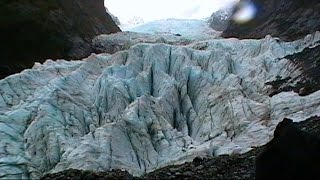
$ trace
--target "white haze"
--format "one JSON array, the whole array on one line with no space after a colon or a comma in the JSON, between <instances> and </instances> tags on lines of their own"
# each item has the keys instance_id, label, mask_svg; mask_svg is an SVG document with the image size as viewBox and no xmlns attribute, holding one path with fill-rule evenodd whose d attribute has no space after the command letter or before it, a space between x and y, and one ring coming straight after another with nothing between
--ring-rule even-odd
<instances>
[{"instance_id":1,"label":"white haze","mask_svg":"<svg viewBox=\"0 0 320 180\"><path fill-rule=\"evenodd\" d=\"M240 0L133 0L105 0L105 4L111 13L118 17L121 23L126 23L130 21L135 17L141 18L144 22L148 22L156 20L171 18L184 19L202 19L210 16L214 12L223 7L229 6L234 3Z\"/></svg>"}]
</instances>

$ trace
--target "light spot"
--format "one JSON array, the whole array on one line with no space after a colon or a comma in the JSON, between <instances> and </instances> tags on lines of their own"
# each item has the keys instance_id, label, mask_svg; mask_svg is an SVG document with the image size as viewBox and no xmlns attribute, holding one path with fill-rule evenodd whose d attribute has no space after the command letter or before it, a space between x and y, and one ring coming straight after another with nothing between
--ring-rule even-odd
<instances>
[{"instance_id":1,"label":"light spot","mask_svg":"<svg viewBox=\"0 0 320 180\"><path fill-rule=\"evenodd\" d=\"M255 5L250 1L241 1L238 5L238 9L233 16L233 20L238 23L241 24L248 22L255 18L257 11L257 9Z\"/></svg>"}]
</instances>

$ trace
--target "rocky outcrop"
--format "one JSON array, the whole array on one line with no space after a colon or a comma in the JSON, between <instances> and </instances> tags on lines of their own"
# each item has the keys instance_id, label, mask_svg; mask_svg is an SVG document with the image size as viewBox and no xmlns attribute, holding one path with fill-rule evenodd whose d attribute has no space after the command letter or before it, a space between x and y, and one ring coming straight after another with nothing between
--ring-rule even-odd
<instances>
[{"instance_id":1,"label":"rocky outcrop","mask_svg":"<svg viewBox=\"0 0 320 180\"><path fill-rule=\"evenodd\" d=\"M215 39L194 42L185 46L160 43L137 43L126 50L110 54L93 55L81 61L48 60L43 64L37 63L33 68L6 78L0 81L0 131L3 137L0 142L1 178L38 178L48 173L53 173L69 169L80 169L98 171L104 171L112 169L124 169L134 175L140 175L165 166L190 161L197 156L206 156L244 153L255 147L267 143L272 137L272 132L278 122L286 117L298 121L320 114L320 90L303 97L294 92L282 92L272 97L268 96L273 88L265 82L274 81L277 76L290 77L298 81L302 71L296 68L296 64L284 57L304 50L315 45L320 38L315 34L307 38L291 42L283 42L269 36L261 40Z\"/></svg>"},{"instance_id":2,"label":"rocky outcrop","mask_svg":"<svg viewBox=\"0 0 320 180\"><path fill-rule=\"evenodd\" d=\"M319 22L320 14L319 10L320 8L320 2L317 0L304 1L302 0L251 0L256 6L258 13L254 19L246 23L239 23L231 21L227 29L223 32L222 37L234 37L242 39L255 38L262 38L268 35L276 36L285 41L291 41L302 37L310 33L312 33L320 29L320 20Z\"/></svg>"},{"instance_id":3,"label":"rocky outcrop","mask_svg":"<svg viewBox=\"0 0 320 180\"><path fill-rule=\"evenodd\" d=\"M320 81L319 77L320 71L320 43L316 46L311 48L307 48L301 52L299 53L287 56L286 58L292 61L296 64L298 68L299 66L303 72L304 72L302 77L301 78L302 81L296 86L299 90L298 92L302 95L306 95L316 91L320 89Z\"/></svg>"},{"instance_id":4,"label":"rocky outcrop","mask_svg":"<svg viewBox=\"0 0 320 180\"><path fill-rule=\"evenodd\" d=\"M312 46L303 50L303 51L286 56L285 58L289 60L295 64L296 68L303 72L298 78L300 79L294 86L291 82L297 80L290 77L283 78L278 76L276 80L271 82L265 83L273 86L273 91L270 96L277 94L284 91L294 91L298 93L303 96L314 92L320 89L319 68L320 70L320 42L314 42L316 43ZM313 38L310 36L306 36L306 38ZM317 32L317 36L320 36L319 32Z\"/></svg>"},{"instance_id":5,"label":"rocky outcrop","mask_svg":"<svg viewBox=\"0 0 320 180\"><path fill-rule=\"evenodd\" d=\"M228 26L230 21L231 21L233 12L235 10L232 8L226 8L224 9L218 10L218 11L213 13L209 18L208 20L209 26L213 29L217 31L222 31L226 30Z\"/></svg>"},{"instance_id":6,"label":"rocky outcrop","mask_svg":"<svg viewBox=\"0 0 320 180\"><path fill-rule=\"evenodd\" d=\"M43 62L46 58L58 59L56 58L75 59L84 58L91 54L92 50L90 44L93 37L100 34L106 34L121 31L105 11L103 0L54 0L46 1L38 0L32 1L18 0L14 1L6 0L0 1L0 34L1 38L0 51L0 79L8 75L19 72L24 69L32 67L35 62Z\"/></svg>"}]
</instances>

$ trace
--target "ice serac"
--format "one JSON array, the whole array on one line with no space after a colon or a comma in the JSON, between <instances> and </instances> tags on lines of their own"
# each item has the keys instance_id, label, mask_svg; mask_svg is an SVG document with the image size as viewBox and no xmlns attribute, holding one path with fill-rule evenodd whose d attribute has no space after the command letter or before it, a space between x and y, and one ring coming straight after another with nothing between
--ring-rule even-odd
<instances>
[{"instance_id":1,"label":"ice serac","mask_svg":"<svg viewBox=\"0 0 320 180\"><path fill-rule=\"evenodd\" d=\"M132 46L139 43L153 43L151 44L159 43L163 43L171 45L187 45L200 40L196 37L192 37L173 34L152 34L148 33L126 32L119 32L109 35L103 34L95 37L92 41L92 46L94 50L95 53L106 53L113 54L119 51L126 50L127 50ZM212 40L215 37L211 37Z\"/></svg>"},{"instance_id":2,"label":"ice serac","mask_svg":"<svg viewBox=\"0 0 320 180\"><path fill-rule=\"evenodd\" d=\"M103 171L111 169L125 169L136 176L167 165L185 162L191 160L196 156L214 155L247 152L251 147L266 144L272 137L272 131L278 122L285 117L298 121L320 113L320 90L303 97L293 92L282 92L271 97L272 86L265 83L277 80L278 77L295 79L292 83L298 82L302 72L297 65L284 57L303 51L307 47L318 46L319 32L305 38L292 42L283 42L269 36L260 40L215 39L193 42L184 46L164 43L138 43L113 54L93 54L83 61L48 60L43 64L36 63L33 68L0 80L0 130L2 138L0 142L0 178L38 178L47 173L65 170L70 168Z\"/></svg>"}]
</instances>

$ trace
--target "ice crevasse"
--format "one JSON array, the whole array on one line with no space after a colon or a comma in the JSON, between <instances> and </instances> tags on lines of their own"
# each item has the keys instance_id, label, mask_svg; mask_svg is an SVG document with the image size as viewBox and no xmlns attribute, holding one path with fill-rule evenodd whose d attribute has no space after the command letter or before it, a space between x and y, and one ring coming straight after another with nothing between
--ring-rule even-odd
<instances>
[{"instance_id":1,"label":"ice crevasse","mask_svg":"<svg viewBox=\"0 0 320 180\"><path fill-rule=\"evenodd\" d=\"M0 80L0 131L1 135L0 148L0 178L38 178L47 173L57 172L71 168L98 171L114 169L124 169L135 175L141 175L167 165L182 163L191 160L197 156L215 155L247 152L253 147L265 144L272 138L273 131L277 123L286 117L299 121L315 115L320 115L320 90L305 96L300 96L292 91L280 93L270 97L272 86L265 83L275 81L278 77L295 79L289 83L296 83L303 72L291 61L284 57L300 52L306 48L313 48L319 44L320 34L316 33L294 42L283 42L269 36L261 40L215 39L195 41L182 45L177 38L170 43L156 42L150 43L142 41L113 54L93 54L86 59L71 61L59 60L55 61L49 60L42 64L36 63L33 68ZM102 37L106 40L114 35Z\"/></svg>"}]
</instances>

